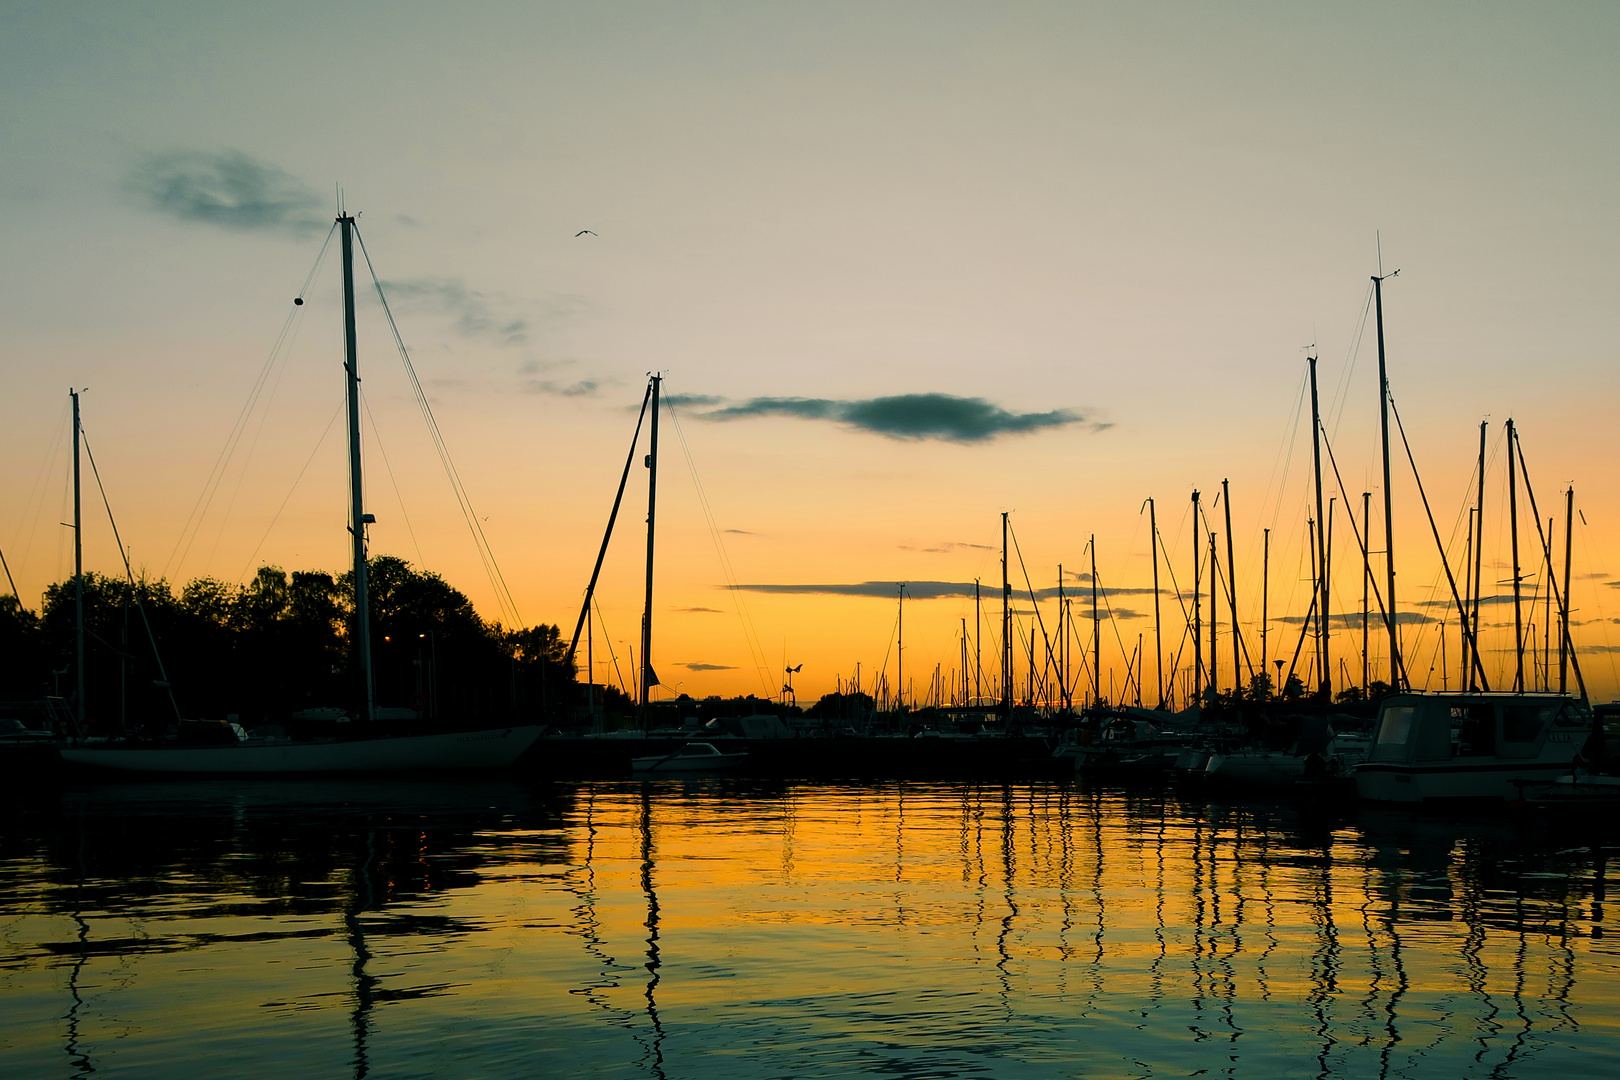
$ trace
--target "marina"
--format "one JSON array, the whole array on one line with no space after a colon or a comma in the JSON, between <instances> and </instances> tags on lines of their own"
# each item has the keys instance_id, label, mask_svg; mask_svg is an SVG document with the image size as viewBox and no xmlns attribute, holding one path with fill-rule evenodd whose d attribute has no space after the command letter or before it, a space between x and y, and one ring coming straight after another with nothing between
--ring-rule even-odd
<instances>
[{"instance_id":1,"label":"marina","mask_svg":"<svg viewBox=\"0 0 1620 1080\"><path fill-rule=\"evenodd\" d=\"M264 5L11 5L1 34L0 253L0 1080L501 1080L532 1075L635 1080L1583 1079L1620 1077L1620 964L1610 892L1620 836L1620 463L1609 442L1620 393L1620 221L1612 192L1620 167L1620 6L1162 4L439 4L274 0Z\"/></svg>"}]
</instances>

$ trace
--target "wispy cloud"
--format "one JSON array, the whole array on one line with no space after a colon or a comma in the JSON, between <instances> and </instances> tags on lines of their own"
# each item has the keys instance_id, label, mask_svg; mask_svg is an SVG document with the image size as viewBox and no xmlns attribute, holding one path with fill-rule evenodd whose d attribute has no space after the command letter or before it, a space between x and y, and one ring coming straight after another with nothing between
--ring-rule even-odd
<instances>
[{"instance_id":1,"label":"wispy cloud","mask_svg":"<svg viewBox=\"0 0 1620 1080\"><path fill-rule=\"evenodd\" d=\"M394 305L423 307L453 316L453 329L462 337L492 340L503 345L521 345L528 340L528 320L496 311L499 300L483 292L469 288L461 278L441 277L382 282L383 288Z\"/></svg>"},{"instance_id":2,"label":"wispy cloud","mask_svg":"<svg viewBox=\"0 0 1620 1080\"><path fill-rule=\"evenodd\" d=\"M725 665L702 662L689 662L676 665L695 672L737 670L734 665Z\"/></svg>"},{"instance_id":3,"label":"wispy cloud","mask_svg":"<svg viewBox=\"0 0 1620 1080\"><path fill-rule=\"evenodd\" d=\"M535 394L546 394L567 397L592 396L598 392L599 384L596 380L582 379L569 383L552 380L526 379L521 381L520 388L524 393Z\"/></svg>"},{"instance_id":4,"label":"wispy cloud","mask_svg":"<svg viewBox=\"0 0 1620 1080\"><path fill-rule=\"evenodd\" d=\"M274 232L296 235L316 234L330 223L320 212L322 199L310 188L287 172L232 149L221 153L175 152L146 155L137 160L125 178L124 187L153 210L186 222L206 224L235 230Z\"/></svg>"},{"instance_id":5,"label":"wispy cloud","mask_svg":"<svg viewBox=\"0 0 1620 1080\"><path fill-rule=\"evenodd\" d=\"M1330 617L1330 625L1335 625L1347 629L1359 629L1361 616L1359 611L1348 613L1333 613ZM1440 621L1431 616L1416 611L1398 611L1396 620L1398 624L1428 624ZM1286 624L1299 625L1307 621L1307 616L1298 615L1271 616L1271 621ZM1383 627L1383 616L1375 611L1369 614L1369 626Z\"/></svg>"},{"instance_id":6,"label":"wispy cloud","mask_svg":"<svg viewBox=\"0 0 1620 1080\"><path fill-rule=\"evenodd\" d=\"M960 542L944 542L936 546L928 547L918 547L907 545L900 545L899 550L911 551L923 553L950 553L961 550L967 550L990 551L995 549L989 545Z\"/></svg>"},{"instance_id":7,"label":"wispy cloud","mask_svg":"<svg viewBox=\"0 0 1620 1080\"><path fill-rule=\"evenodd\" d=\"M747 530L733 528L729 528L721 531L727 534L735 535L750 536L758 535L757 533Z\"/></svg>"},{"instance_id":8,"label":"wispy cloud","mask_svg":"<svg viewBox=\"0 0 1620 1080\"><path fill-rule=\"evenodd\" d=\"M731 404L706 396L687 396L687 406L719 406L693 415L704 420L725 421L766 416L828 421L906 441L937 440L961 443L979 443L1010 435L1083 424L1097 431L1110 426L1089 421L1071 409L1024 413L1012 412L984 399L939 393L914 393L853 400L794 397L757 397Z\"/></svg>"},{"instance_id":9,"label":"wispy cloud","mask_svg":"<svg viewBox=\"0 0 1620 1080\"><path fill-rule=\"evenodd\" d=\"M681 613L724 613L721 609L699 606L683 607L672 608L673 611Z\"/></svg>"},{"instance_id":10,"label":"wispy cloud","mask_svg":"<svg viewBox=\"0 0 1620 1080\"><path fill-rule=\"evenodd\" d=\"M744 584L724 587L743 591L774 594L825 595L894 599L898 597L900 583L896 581L868 581L859 583L812 584ZM946 598L968 598L975 595L975 586L973 582L909 581L905 583L906 599L922 600ZM1107 597L1127 595L1152 595L1154 591L1150 588L1100 588L1097 595ZM1053 600L1059 595L1056 587L1035 589L1036 601ZM984 583L978 586L980 598L990 598L996 596L999 585ZM1014 587L1015 600L1027 600L1030 594L1027 589ZM1065 596L1076 597L1074 591L1066 591Z\"/></svg>"}]
</instances>

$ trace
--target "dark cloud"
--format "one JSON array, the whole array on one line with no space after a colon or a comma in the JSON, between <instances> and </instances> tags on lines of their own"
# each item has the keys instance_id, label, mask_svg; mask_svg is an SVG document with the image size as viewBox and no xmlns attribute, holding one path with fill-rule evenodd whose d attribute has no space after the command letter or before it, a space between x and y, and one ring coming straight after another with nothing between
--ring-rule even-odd
<instances>
[{"instance_id":1,"label":"dark cloud","mask_svg":"<svg viewBox=\"0 0 1620 1080\"><path fill-rule=\"evenodd\" d=\"M729 528L721 531L727 534L747 536L754 536L759 534L754 532L741 529Z\"/></svg>"},{"instance_id":2,"label":"dark cloud","mask_svg":"<svg viewBox=\"0 0 1620 1080\"><path fill-rule=\"evenodd\" d=\"M527 341L529 327L526 320L497 313L494 301L485 293L471 289L461 279L448 277L382 282L383 288L391 303L400 306L417 305L452 315L454 330L462 337L492 339L502 345L518 345Z\"/></svg>"},{"instance_id":3,"label":"dark cloud","mask_svg":"<svg viewBox=\"0 0 1620 1080\"><path fill-rule=\"evenodd\" d=\"M906 545L900 545L899 550L913 551L924 553L949 553L961 550L991 551L996 549L989 545L976 544L961 542L944 542L936 546L922 548Z\"/></svg>"},{"instance_id":4,"label":"dark cloud","mask_svg":"<svg viewBox=\"0 0 1620 1080\"><path fill-rule=\"evenodd\" d=\"M725 399L721 397L710 395L674 393L661 393L660 398L661 402L670 407L707 407L721 404Z\"/></svg>"},{"instance_id":5,"label":"dark cloud","mask_svg":"<svg viewBox=\"0 0 1620 1080\"><path fill-rule=\"evenodd\" d=\"M781 594L854 596L892 599L898 597L899 582L893 581L869 581L860 583L814 584L748 584L726 587L744 591ZM905 598L920 600L944 598L972 598L976 590L973 582L907 581ZM1098 588L1098 596L1153 595L1152 588ZM979 595L986 600L997 597L999 586L987 582L979 585ZM1035 589L1036 601L1054 600L1059 593L1056 587ZM1026 600L1030 596L1027 589L1015 587L1013 593L1015 600ZM1067 590L1064 595L1076 599L1090 595Z\"/></svg>"},{"instance_id":6,"label":"dark cloud","mask_svg":"<svg viewBox=\"0 0 1620 1080\"><path fill-rule=\"evenodd\" d=\"M736 666L714 664L703 662L690 662L676 665L695 672L736 670Z\"/></svg>"},{"instance_id":7,"label":"dark cloud","mask_svg":"<svg viewBox=\"0 0 1620 1080\"><path fill-rule=\"evenodd\" d=\"M788 397L758 397L694 414L702 419L721 421L761 416L783 416L802 419L831 421L899 440L939 440L963 443L985 442L1007 434L1019 434L1083 423L1085 418L1068 408L1036 413L1014 413L978 397L962 397L941 393L918 393L852 400Z\"/></svg>"},{"instance_id":8,"label":"dark cloud","mask_svg":"<svg viewBox=\"0 0 1620 1080\"><path fill-rule=\"evenodd\" d=\"M213 154L182 152L146 155L137 161L125 178L125 188L151 208L180 220L238 230L278 232L300 235L317 233L330 223L320 211L322 199L299 180L278 168L258 161L236 150Z\"/></svg>"},{"instance_id":9,"label":"dark cloud","mask_svg":"<svg viewBox=\"0 0 1620 1080\"><path fill-rule=\"evenodd\" d=\"M681 607L671 609L674 611L684 613L725 613L720 609L698 606L692 607Z\"/></svg>"}]
</instances>

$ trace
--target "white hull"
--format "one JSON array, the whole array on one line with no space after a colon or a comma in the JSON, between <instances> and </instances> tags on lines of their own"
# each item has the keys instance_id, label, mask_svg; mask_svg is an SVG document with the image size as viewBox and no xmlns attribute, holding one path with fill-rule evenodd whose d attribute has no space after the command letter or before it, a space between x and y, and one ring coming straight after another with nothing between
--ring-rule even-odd
<instances>
[{"instance_id":1,"label":"white hull","mask_svg":"<svg viewBox=\"0 0 1620 1080\"><path fill-rule=\"evenodd\" d=\"M1533 761L1495 762L1488 765L1461 764L1452 766L1441 764L1364 763L1357 768L1355 778L1358 797L1370 801L1396 803L1418 803L1437 800L1489 800L1509 802L1521 799L1524 788L1548 783L1571 769L1569 761L1540 762Z\"/></svg>"},{"instance_id":2,"label":"white hull","mask_svg":"<svg viewBox=\"0 0 1620 1080\"><path fill-rule=\"evenodd\" d=\"M62 748L61 757L68 762L127 772L202 774L268 774L426 771L495 768L511 765L542 734L539 725L485 730L330 742L285 742L193 747L150 747L86 746Z\"/></svg>"}]
</instances>

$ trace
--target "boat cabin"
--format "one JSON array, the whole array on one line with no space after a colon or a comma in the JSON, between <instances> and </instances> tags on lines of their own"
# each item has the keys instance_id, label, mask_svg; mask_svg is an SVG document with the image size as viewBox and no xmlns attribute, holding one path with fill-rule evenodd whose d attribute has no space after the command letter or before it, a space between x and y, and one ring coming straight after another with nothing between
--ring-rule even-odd
<instances>
[{"instance_id":1,"label":"boat cabin","mask_svg":"<svg viewBox=\"0 0 1620 1080\"><path fill-rule=\"evenodd\" d=\"M1538 759L1555 744L1571 744L1568 751L1557 755L1566 758L1579 750L1592 731L1591 713L1574 697L1556 693L1489 693L1455 694L1405 693L1388 696L1382 703L1369 754L1368 762L1434 763L1469 759Z\"/></svg>"}]
</instances>

